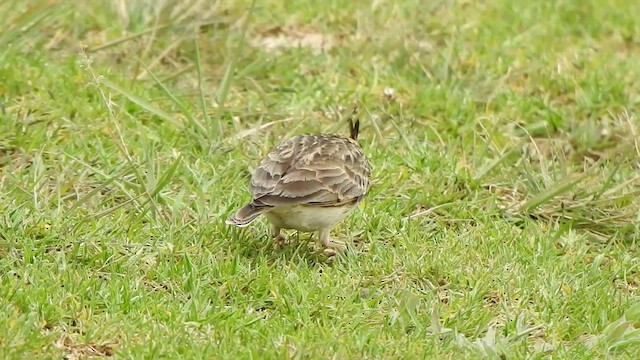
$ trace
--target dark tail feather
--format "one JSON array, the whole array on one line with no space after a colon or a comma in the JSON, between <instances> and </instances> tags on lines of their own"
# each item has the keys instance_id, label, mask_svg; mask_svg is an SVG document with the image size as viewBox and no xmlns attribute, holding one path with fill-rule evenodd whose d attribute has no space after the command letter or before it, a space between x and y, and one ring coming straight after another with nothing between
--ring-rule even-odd
<instances>
[{"instance_id":1,"label":"dark tail feather","mask_svg":"<svg viewBox=\"0 0 640 360\"><path fill-rule=\"evenodd\" d=\"M261 214L269 210L269 207L257 207L250 203L244 206L237 211L233 216L226 220L226 224L230 225L234 225L240 227L246 227Z\"/></svg>"},{"instance_id":2,"label":"dark tail feather","mask_svg":"<svg viewBox=\"0 0 640 360\"><path fill-rule=\"evenodd\" d=\"M350 137L356 141L359 133L359 126L360 124L359 119L355 121L355 124L351 118L349 119L350 123Z\"/></svg>"},{"instance_id":3,"label":"dark tail feather","mask_svg":"<svg viewBox=\"0 0 640 360\"><path fill-rule=\"evenodd\" d=\"M360 120L358 110L358 104L353 105L353 110L351 110L351 115L349 115L349 127L350 137L354 140L358 140L358 134L360 131ZM355 121L352 119L356 119Z\"/></svg>"}]
</instances>

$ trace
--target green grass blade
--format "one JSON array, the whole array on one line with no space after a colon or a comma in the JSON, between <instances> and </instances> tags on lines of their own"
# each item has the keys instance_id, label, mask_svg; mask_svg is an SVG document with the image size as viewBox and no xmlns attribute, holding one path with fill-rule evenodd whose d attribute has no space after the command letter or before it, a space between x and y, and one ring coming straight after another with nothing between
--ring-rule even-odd
<instances>
[{"instance_id":1,"label":"green grass blade","mask_svg":"<svg viewBox=\"0 0 640 360\"><path fill-rule=\"evenodd\" d=\"M236 63L238 58L242 52L249 23L251 16L254 10L256 1L253 0L245 19L242 28L240 35L239 43L236 48L232 53L225 68L225 72L221 81L219 89L217 93L217 101L220 108L224 108L233 79Z\"/></svg>"},{"instance_id":2,"label":"green grass blade","mask_svg":"<svg viewBox=\"0 0 640 360\"><path fill-rule=\"evenodd\" d=\"M145 100L134 94L105 78L99 78L100 83L105 85L111 89L119 93L127 98L134 103L138 105L147 111L163 119L177 127L182 128L183 126L181 121L171 116L171 115L155 106L146 100Z\"/></svg>"},{"instance_id":3,"label":"green grass blade","mask_svg":"<svg viewBox=\"0 0 640 360\"><path fill-rule=\"evenodd\" d=\"M550 186L532 197L520 206L518 210L520 212L528 212L549 201L557 196L567 192L579 183L583 181L590 176L588 173L582 175L577 177L570 177L565 179Z\"/></svg>"},{"instance_id":4,"label":"green grass blade","mask_svg":"<svg viewBox=\"0 0 640 360\"><path fill-rule=\"evenodd\" d=\"M182 157L178 157L167 170L162 176L156 185L151 194L152 197L155 197L172 179L181 162Z\"/></svg>"},{"instance_id":5,"label":"green grass blade","mask_svg":"<svg viewBox=\"0 0 640 360\"><path fill-rule=\"evenodd\" d=\"M3 14L0 18L5 21L0 32L0 47L5 47L12 43L18 38L27 34L32 30L43 23L48 18L50 18L59 7L59 4L54 4L40 3L29 7L24 11L19 13L17 17L12 19L7 19L7 13ZM2 6L7 12L10 9L16 9L18 1L13 1Z\"/></svg>"},{"instance_id":6,"label":"green grass blade","mask_svg":"<svg viewBox=\"0 0 640 360\"><path fill-rule=\"evenodd\" d=\"M208 112L207 104L205 98L205 90L203 89L204 81L200 52L200 48L196 38L194 42L195 48L195 52L196 56L195 63L198 79L199 99L203 118L210 130L210 137L214 139L220 139L223 132L222 125L219 118L216 118L217 127L211 123L211 119Z\"/></svg>"},{"instance_id":7,"label":"green grass blade","mask_svg":"<svg viewBox=\"0 0 640 360\"><path fill-rule=\"evenodd\" d=\"M142 65L150 76L153 78L157 85L159 85L167 96L172 100L174 104L180 108L192 125L201 135L206 135L207 131L200 122L198 122L188 109L184 106L164 84L156 77L154 73L143 64Z\"/></svg>"},{"instance_id":8,"label":"green grass blade","mask_svg":"<svg viewBox=\"0 0 640 360\"><path fill-rule=\"evenodd\" d=\"M523 142L520 142L516 145L515 145L501 156L495 159L486 165L481 168L475 175L474 180L479 181L483 178L489 173L502 163L509 157L520 150Z\"/></svg>"}]
</instances>

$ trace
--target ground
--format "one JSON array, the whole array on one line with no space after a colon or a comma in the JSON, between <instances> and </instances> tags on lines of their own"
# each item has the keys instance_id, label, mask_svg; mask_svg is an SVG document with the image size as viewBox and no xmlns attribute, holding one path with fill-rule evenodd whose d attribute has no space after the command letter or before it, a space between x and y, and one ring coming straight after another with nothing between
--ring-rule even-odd
<instances>
[{"instance_id":1,"label":"ground","mask_svg":"<svg viewBox=\"0 0 640 360\"><path fill-rule=\"evenodd\" d=\"M200 0L70 2L50 0L8 1L0 3L0 244L0 358L325 358L345 359L380 358L640 358L639 254L640 192L640 61L640 2L623 0L351 1L306 2L260 1L215 2ZM309 235L290 232L288 242L280 245L268 238L268 225L263 219L242 230L224 225L227 215L248 200L248 176L261 157L282 139L305 132L349 132L345 119L355 104L361 109L361 142L373 166L372 188L363 205L332 233L351 248L333 260L325 257Z\"/></svg>"}]
</instances>

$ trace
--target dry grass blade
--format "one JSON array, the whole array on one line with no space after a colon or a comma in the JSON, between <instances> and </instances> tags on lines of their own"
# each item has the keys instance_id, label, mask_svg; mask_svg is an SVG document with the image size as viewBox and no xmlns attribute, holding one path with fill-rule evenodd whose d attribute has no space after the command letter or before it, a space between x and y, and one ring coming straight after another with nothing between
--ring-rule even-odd
<instances>
[{"instance_id":1,"label":"dry grass blade","mask_svg":"<svg viewBox=\"0 0 640 360\"><path fill-rule=\"evenodd\" d=\"M287 122L292 120L295 118L292 117L288 118L272 121L268 123L260 125L260 126L245 130L240 132L236 134L235 139L238 140L254 134L260 131L268 128L279 123Z\"/></svg>"},{"instance_id":2,"label":"dry grass blade","mask_svg":"<svg viewBox=\"0 0 640 360\"><path fill-rule=\"evenodd\" d=\"M133 40L148 34L153 33L166 28L173 24L165 24L154 27L140 32L115 39L98 46L88 48L85 50L89 53L97 52L126 42L132 40Z\"/></svg>"},{"instance_id":3,"label":"dry grass blade","mask_svg":"<svg viewBox=\"0 0 640 360\"><path fill-rule=\"evenodd\" d=\"M182 43L183 39L178 39L165 48L161 53L157 56L147 65L144 68L135 78L138 80L142 80L146 79L149 74L149 71L159 65L162 61L164 59L173 51L179 47Z\"/></svg>"},{"instance_id":4,"label":"dry grass blade","mask_svg":"<svg viewBox=\"0 0 640 360\"><path fill-rule=\"evenodd\" d=\"M190 71L195 68L195 65L190 64L176 70L175 72L161 78L160 81L164 83L165 83L171 80L178 78L182 75L189 72Z\"/></svg>"},{"instance_id":5,"label":"dry grass blade","mask_svg":"<svg viewBox=\"0 0 640 360\"><path fill-rule=\"evenodd\" d=\"M450 206L455 203L450 202L449 203L445 203L434 206L425 210L420 211L405 217L405 218L402 219L405 221L411 220L418 217L427 215L433 212L438 209Z\"/></svg>"}]
</instances>

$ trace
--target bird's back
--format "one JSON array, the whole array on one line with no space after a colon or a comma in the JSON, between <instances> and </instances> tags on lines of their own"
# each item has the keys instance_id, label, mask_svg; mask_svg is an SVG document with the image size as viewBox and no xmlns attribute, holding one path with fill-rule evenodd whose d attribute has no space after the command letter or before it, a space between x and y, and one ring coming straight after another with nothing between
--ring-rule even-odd
<instances>
[{"instance_id":1,"label":"bird's back","mask_svg":"<svg viewBox=\"0 0 640 360\"><path fill-rule=\"evenodd\" d=\"M298 135L282 143L264 158L252 177L250 188L254 201L269 206L307 204L325 206L333 206L346 202L357 201L365 195L369 187L370 166L361 148L354 139L332 134Z\"/></svg>"}]
</instances>

